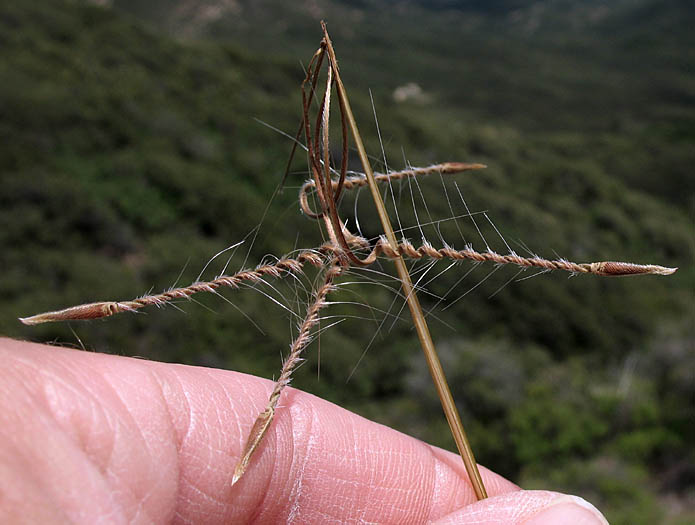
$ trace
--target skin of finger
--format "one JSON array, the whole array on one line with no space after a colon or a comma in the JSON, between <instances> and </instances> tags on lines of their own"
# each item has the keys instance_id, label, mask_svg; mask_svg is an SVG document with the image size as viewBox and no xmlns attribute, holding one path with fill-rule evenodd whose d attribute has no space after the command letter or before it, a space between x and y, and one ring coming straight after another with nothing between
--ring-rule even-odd
<instances>
[{"instance_id":1,"label":"skin of finger","mask_svg":"<svg viewBox=\"0 0 695 525\"><path fill-rule=\"evenodd\" d=\"M318 523L366 521L385 523L417 523L437 519L476 500L458 457L350 413L306 393L287 388L283 395L274 423L243 478L232 487L230 481L246 435L271 391L272 382L233 372L160 363L2 339L0 349L5 364L0 371L0 496L12 505L1 505L0 522L10 515L27 518L11 522L34 522L32 515L44 511L55 519L40 522L109 523L220 523L281 522ZM491 495L519 490L516 486L483 469L483 477Z\"/></svg>"},{"instance_id":2,"label":"skin of finger","mask_svg":"<svg viewBox=\"0 0 695 525\"><path fill-rule=\"evenodd\" d=\"M431 525L522 525L528 523L543 523L554 524L560 520L564 523L587 524L607 523L597 510L587 502L578 498L549 491L515 491L492 497L462 508L436 521ZM549 510L558 510L552 516L543 514Z\"/></svg>"}]
</instances>

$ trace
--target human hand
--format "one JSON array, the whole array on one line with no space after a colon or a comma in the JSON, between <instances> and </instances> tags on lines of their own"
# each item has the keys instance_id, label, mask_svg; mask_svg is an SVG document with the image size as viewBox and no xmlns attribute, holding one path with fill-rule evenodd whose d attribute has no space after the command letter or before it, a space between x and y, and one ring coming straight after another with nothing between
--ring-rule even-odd
<instances>
[{"instance_id":1,"label":"human hand","mask_svg":"<svg viewBox=\"0 0 695 525\"><path fill-rule=\"evenodd\" d=\"M525 491L482 467L481 471L490 498L477 503L459 457L348 412L313 396L290 388L285 391L272 426L243 478L233 487L230 480L248 432L257 414L264 408L272 382L235 372L154 362L0 339L0 517L1 523L348 523L535 524L591 524L607 523L594 507L580 499L547 491Z\"/></svg>"}]
</instances>

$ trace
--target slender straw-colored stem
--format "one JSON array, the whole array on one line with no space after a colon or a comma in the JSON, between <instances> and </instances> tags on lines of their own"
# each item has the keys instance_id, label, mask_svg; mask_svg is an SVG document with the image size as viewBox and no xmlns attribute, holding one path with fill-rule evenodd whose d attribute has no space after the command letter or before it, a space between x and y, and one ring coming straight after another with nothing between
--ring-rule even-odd
<instances>
[{"instance_id":1,"label":"slender straw-colored stem","mask_svg":"<svg viewBox=\"0 0 695 525\"><path fill-rule=\"evenodd\" d=\"M476 495L479 500L486 498L487 494L469 443L447 382L424 316L403 258L399 256L394 259L397 270L424 354L455 441ZM378 213L388 241L392 249L397 251L398 243L386 209L377 186L376 181L341 79L336 58L325 24L323 24L324 36L331 64L335 74L336 85L358 152Z\"/></svg>"}]
</instances>

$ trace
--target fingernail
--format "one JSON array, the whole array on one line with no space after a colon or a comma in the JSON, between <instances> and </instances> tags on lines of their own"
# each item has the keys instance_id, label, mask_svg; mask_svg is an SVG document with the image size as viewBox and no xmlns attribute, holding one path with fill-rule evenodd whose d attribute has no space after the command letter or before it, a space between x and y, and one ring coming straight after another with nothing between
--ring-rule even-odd
<instances>
[{"instance_id":1,"label":"fingernail","mask_svg":"<svg viewBox=\"0 0 695 525\"><path fill-rule=\"evenodd\" d=\"M592 504L581 498L574 496L561 496L552 501L550 505L527 521L523 525L609 525L605 518Z\"/></svg>"}]
</instances>

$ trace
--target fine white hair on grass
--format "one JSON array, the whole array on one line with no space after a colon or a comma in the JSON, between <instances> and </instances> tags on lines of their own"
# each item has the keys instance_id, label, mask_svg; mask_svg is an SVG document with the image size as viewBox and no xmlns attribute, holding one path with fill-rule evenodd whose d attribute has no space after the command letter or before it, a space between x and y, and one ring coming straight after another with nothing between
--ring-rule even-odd
<instances>
[{"instance_id":1,"label":"fine white hair on grass","mask_svg":"<svg viewBox=\"0 0 695 525\"><path fill-rule=\"evenodd\" d=\"M434 305L425 313L426 317L430 317L435 309L447 298L449 294L475 270L481 263L474 262L469 270L460 277Z\"/></svg>"},{"instance_id":2,"label":"fine white hair on grass","mask_svg":"<svg viewBox=\"0 0 695 525\"><path fill-rule=\"evenodd\" d=\"M241 308L229 299L223 294L216 290L215 289L214 294L232 306L236 310L254 326L261 334L265 336L266 332L256 323L256 321Z\"/></svg>"},{"instance_id":3,"label":"fine white hair on grass","mask_svg":"<svg viewBox=\"0 0 695 525\"><path fill-rule=\"evenodd\" d=\"M199 300L193 297L189 297L188 296L187 301L192 302L198 305L209 312L215 314L219 314L216 310L209 306L203 303ZM215 289L211 292L215 295L219 295L219 294Z\"/></svg>"},{"instance_id":4,"label":"fine white hair on grass","mask_svg":"<svg viewBox=\"0 0 695 525\"><path fill-rule=\"evenodd\" d=\"M179 311L179 312L187 315L187 312L181 308L175 303L177 302L173 302L169 303L173 308Z\"/></svg>"},{"instance_id":5,"label":"fine white hair on grass","mask_svg":"<svg viewBox=\"0 0 695 525\"><path fill-rule=\"evenodd\" d=\"M354 269L346 273L360 276L373 284L378 284L386 287L391 291L396 294L402 299L407 299L400 291L400 282L392 275L386 272L378 270L374 268L363 267ZM419 285L416 289L418 293L424 294L439 300L439 297L435 293ZM427 270L427 266L420 266L417 270L411 271L411 275L416 275ZM383 277L383 279L379 280L366 274L375 274ZM417 260L410 263L410 271L418 264ZM385 283L397 283L393 285L389 285ZM356 284L362 281L357 281L351 284Z\"/></svg>"},{"instance_id":6,"label":"fine white hair on grass","mask_svg":"<svg viewBox=\"0 0 695 525\"><path fill-rule=\"evenodd\" d=\"M383 286L395 293L394 294L387 311L378 310L383 316L372 336L352 369L346 380L347 383L355 373L374 344L384 331L386 321L390 319L393 321L385 333L390 333L399 320L410 324L410 320L405 318L401 315L404 309L406 302L406 298L400 290L400 285L395 285L387 284L387 282L398 282L393 276L381 271L376 270L372 268L360 268L351 270L347 273L362 275L362 280L351 283L341 283L339 286L358 283L363 284L365 278L373 284ZM420 279L414 284L414 288L420 293L433 296L436 299L442 300L430 291L423 287L419 284L422 279L434 265L435 261L425 268ZM453 327L438 317L428 312L427 316L436 320L452 331L456 331ZM365 273L374 273L386 279L380 280L365 277ZM403 301L397 313L392 313L394 308L399 301Z\"/></svg>"},{"instance_id":7,"label":"fine white hair on grass","mask_svg":"<svg viewBox=\"0 0 695 525\"><path fill-rule=\"evenodd\" d=\"M385 333L390 333L396 322L401 321L410 324L410 319L401 316L404 307L401 307L396 315L391 312L400 298L405 305L405 297L399 290L395 290L395 293L387 310L386 311L380 310L384 315L378 325L354 366L346 379L346 384L352 378L377 339L384 336L382 336L385 323L390 318L394 319L392 325ZM453 331L455 330L452 326L445 322L437 316L430 316L441 323L449 329ZM366 270L361 267L360 271ZM393 280L393 277L389 276L388 277ZM375 283L379 285L384 283ZM389 287L393 289L396 287Z\"/></svg>"},{"instance_id":8,"label":"fine white hair on grass","mask_svg":"<svg viewBox=\"0 0 695 525\"><path fill-rule=\"evenodd\" d=\"M521 273L526 271L526 268L522 267L508 280L503 284L494 292L490 295L489 294L488 299L491 299L504 289L504 288L515 280Z\"/></svg>"},{"instance_id":9,"label":"fine white hair on grass","mask_svg":"<svg viewBox=\"0 0 695 525\"><path fill-rule=\"evenodd\" d=\"M77 340L80 346L83 351L86 351L86 348L81 339L70 323L68 323L68 327L73 335Z\"/></svg>"},{"instance_id":10,"label":"fine white hair on grass","mask_svg":"<svg viewBox=\"0 0 695 525\"><path fill-rule=\"evenodd\" d=\"M468 244L461 228L458 221L456 220L457 216L454 212L452 205L444 179L443 175L440 171L439 175L444 193L451 216L454 221L455 226L462 240L464 245Z\"/></svg>"},{"instance_id":11,"label":"fine white hair on grass","mask_svg":"<svg viewBox=\"0 0 695 525\"><path fill-rule=\"evenodd\" d=\"M432 268L434 268L437 262L436 260L430 262L425 265L426 270L422 272L422 274L418 278L413 284L413 291L410 293L416 293L416 290L425 289L419 285ZM401 316L400 315L405 308L407 304L408 296L406 296L404 301L397 315ZM392 330L395 324L395 320L389 329L389 333ZM415 272L410 272L412 277Z\"/></svg>"},{"instance_id":12,"label":"fine white hair on grass","mask_svg":"<svg viewBox=\"0 0 695 525\"><path fill-rule=\"evenodd\" d=\"M328 330L332 327L341 324L347 320L347 316L322 316L318 318L319 322L337 318L338 319L327 325L321 326L316 329L311 333L310 337L312 341L314 340L324 332Z\"/></svg>"},{"instance_id":13,"label":"fine white hair on grass","mask_svg":"<svg viewBox=\"0 0 695 525\"><path fill-rule=\"evenodd\" d=\"M342 314L335 316L324 316L327 317L353 317L367 320L378 324L379 320L374 313L376 312L388 317L395 318L396 316L392 313L386 310L381 309L367 303L358 301L327 301L326 304L330 306L339 305L344 305L360 307L368 309L372 313L372 317L361 316L357 316L350 314ZM410 321L406 318L401 317L395 320L406 322Z\"/></svg>"},{"instance_id":14,"label":"fine white hair on grass","mask_svg":"<svg viewBox=\"0 0 695 525\"><path fill-rule=\"evenodd\" d=\"M445 245L446 243L441 233L440 224L433 220L423 192L420 184L416 176L408 179L412 179L417 189L420 196L421 200L429 221L427 224L432 224L441 244ZM427 240L423 238L423 242L427 242ZM412 167L409 168L412 169Z\"/></svg>"},{"instance_id":15,"label":"fine white hair on grass","mask_svg":"<svg viewBox=\"0 0 695 525\"><path fill-rule=\"evenodd\" d=\"M297 318L301 321L302 317L291 309L288 305L283 303L270 294L262 290L254 284L251 285L243 283L245 284L239 285L248 289L253 290L261 294L270 300L281 308L286 311L291 315ZM276 288L271 285L270 286L272 289L277 291ZM259 282L270 284L263 280L262 280ZM285 300L287 299L283 297Z\"/></svg>"},{"instance_id":16,"label":"fine white hair on grass","mask_svg":"<svg viewBox=\"0 0 695 525\"><path fill-rule=\"evenodd\" d=\"M458 261L453 261L448 264L444 270L442 270L422 285L423 288L427 287L428 285L446 273L452 268L457 265L458 265Z\"/></svg>"},{"instance_id":17,"label":"fine white hair on grass","mask_svg":"<svg viewBox=\"0 0 695 525\"><path fill-rule=\"evenodd\" d=\"M402 294L399 291L392 299L386 314L384 316L374 332L351 371L346 379L346 383L348 383L366 356L369 350L380 335L381 335L383 327L399 297L403 298Z\"/></svg>"},{"instance_id":18,"label":"fine white hair on grass","mask_svg":"<svg viewBox=\"0 0 695 525\"><path fill-rule=\"evenodd\" d=\"M359 198L362 188L358 187L355 194L353 215L355 219L356 228L360 236L364 237L363 231L362 231L359 220L358 207Z\"/></svg>"},{"instance_id":19,"label":"fine white hair on grass","mask_svg":"<svg viewBox=\"0 0 695 525\"><path fill-rule=\"evenodd\" d=\"M409 177L407 180L411 199L411 203L417 227L420 233L421 241L425 243L425 236L417 211L417 205L416 207L412 186L412 180L415 178Z\"/></svg>"},{"instance_id":20,"label":"fine white hair on grass","mask_svg":"<svg viewBox=\"0 0 695 525\"><path fill-rule=\"evenodd\" d=\"M474 217L475 214L483 214L508 248L510 253L515 253L511 249L499 230L490 219L485 211L471 212L458 185L455 186L465 210L464 214L456 214L443 177L440 171L440 179L449 211L451 216L435 220L425 198L423 190L416 177L408 177L408 191L415 221L415 225L405 226L401 221L392 180L388 179L388 194L393 204L399 228L397 231L405 240L407 231L416 229L419 233L423 243L428 243L424 228L426 226L432 226L438 238L444 246L449 247L442 233L441 224L453 221L462 241L466 244L466 239L459 224L459 219L470 218L479 234L487 249L491 250L483 233ZM428 285L456 266L456 262L449 263L445 268L425 281L425 277L430 274L435 265L430 262L425 264L414 262L410 270L416 275L420 274L415 284L417 290L429 295ZM453 286L444 297L434 296L436 304L428 310L428 316L432 315L438 306L456 286ZM457 285L469 275L478 265L474 264L456 284ZM423 221L418 208L423 207L427 221ZM403 304L396 318L399 318L405 305ZM406 169L413 169L405 159ZM372 238L369 243L377 242L379 238ZM402 189L404 181L400 180L398 186ZM464 296L477 287L475 284ZM393 279L390 275L386 279ZM419 197L415 198L416 191ZM456 301L464 297L460 296ZM489 275L482 280L488 279ZM390 330L394 327L392 323Z\"/></svg>"},{"instance_id":21,"label":"fine white hair on grass","mask_svg":"<svg viewBox=\"0 0 695 525\"><path fill-rule=\"evenodd\" d=\"M519 282L527 280L541 275L547 273L548 273L552 270L546 269L541 269L533 274L522 278L517 280L516 282Z\"/></svg>"},{"instance_id":22,"label":"fine white hair on grass","mask_svg":"<svg viewBox=\"0 0 695 525\"><path fill-rule=\"evenodd\" d=\"M176 288L183 274L188 266L189 262L190 264L191 257L189 256L186 261L174 282L173 283L168 290L172 290Z\"/></svg>"},{"instance_id":23,"label":"fine white hair on grass","mask_svg":"<svg viewBox=\"0 0 695 525\"><path fill-rule=\"evenodd\" d=\"M477 222L471 213L460 189L457 183L454 181L454 185L456 188L460 198L475 227L477 231L484 243L488 251L490 251L490 248L477 223Z\"/></svg>"},{"instance_id":24,"label":"fine white hair on grass","mask_svg":"<svg viewBox=\"0 0 695 525\"><path fill-rule=\"evenodd\" d=\"M386 155L385 151L378 119L373 97L371 89L369 89L369 93L374 119L375 124L378 138L380 144L383 161L385 172L387 174L390 172Z\"/></svg>"},{"instance_id":25,"label":"fine white hair on grass","mask_svg":"<svg viewBox=\"0 0 695 525\"><path fill-rule=\"evenodd\" d=\"M253 120L262 125L281 135L286 138L287 138L305 151L308 151L308 148L299 140L295 137L284 131L258 118L254 117Z\"/></svg>"},{"instance_id":26,"label":"fine white hair on grass","mask_svg":"<svg viewBox=\"0 0 695 525\"><path fill-rule=\"evenodd\" d=\"M400 284L395 284L391 285L387 283L399 283L392 275L369 268L360 268L346 273L350 273L361 276L363 280L351 282L344 282L337 286L356 284L365 284L365 279L373 284L384 286L391 291L394 295L391 305L386 313L388 316L393 318L393 322L387 331L390 332L397 321L405 321L410 322L410 319L402 316L407 299L400 290ZM426 275L435 265L439 261L432 261L411 272L411 276L421 273L421 277L412 285L418 294L428 296L439 301L443 299L437 295L420 283ZM404 301L396 314L392 314L391 311L398 300ZM385 278L380 280L364 275L367 273L375 273ZM451 328L449 324L436 316L431 316L446 327Z\"/></svg>"},{"instance_id":27,"label":"fine white hair on grass","mask_svg":"<svg viewBox=\"0 0 695 525\"><path fill-rule=\"evenodd\" d=\"M419 229L425 226L433 226L439 228L443 224L450 222L454 222L457 224L458 219L470 218L476 215L479 215L485 213L485 211L478 211L476 212L468 213L456 215L442 219L434 220L430 222L424 222L419 225L410 226L404 227L395 231L402 235L404 240L408 239L403 233L412 230ZM372 239L372 241L377 240L378 237Z\"/></svg>"},{"instance_id":28,"label":"fine white hair on grass","mask_svg":"<svg viewBox=\"0 0 695 525\"><path fill-rule=\"evenodd\" d=\"M197 278L196 277L196 282L201 280L204 273L208 267L218 256L231 250L234 250L245 242L246 237L248 237L248 233L245 238L238 242L234 244L229 246L218 252L209 259L200 272ZM226 270L227 265L225 263L222 273Z\"/></svg>"},{"instance_id":29,"label":"fine white hair on grass","mask_svg":"<svg viewBox=\"0 0 695 525\"><path fill-rule=\"evenodd\" d=\"M460 188L455 184L461 203L467 213L456 215L444 179L440 172L440 179L449 211L452 216L435 220L428 205L420 184L417 180L412 181L408 177L408 187L412 209L416 224L411 226L403 226L398 215L399 223L399 232L404 238L407 230L417 229L424 242L427 243L426 235L423 227L432 225L437 235L444 246L449 247L441 232L441 224L452 220L462 241L467 241L459 224L459 218L470 218L488 251L493 252L473 215L482 214L490 224L507 248L509 254L515 254L499 229L490 218L486 211L471 212ZM425 276L430 274L435 265L430 262L411 267L414 276L421 273L415 284L418 291L430 294L428 286L457 265L455 260L425 281ZM443 297L433 296L436 302L427 312L427 316L431 316L436 309L457 286L477 267L479 263L474 263L470 269L451 287ZM473 291L496 272L500 267L496 267L450 304L454 304ZM428 222L422 222L415 196L416 190L427 218ZM494 296L510 283L515 281L518 276L525 269L521 269L508 281L494 292L490 297ZM391 196L395 209L399 208L396 204L392 181L388 180ZM404 305L403 304L394 319L400 318ZM379 239L370 239L372 243ZM388 331L393 328L393 321ZM402 188L403 181L399 181ZM393 279L387 275L386 279ZM407 169L413 169L409 165ZM412 187L414 182L416 189ZM413 271L413 267L418 268Z\"/></svg>"},{"instance_id":30,"label":"fine white hair on grass","mask_svg":"<svg viewBox=\"0 0 695 525\"><path fill-rule=\"evenodd\" d=\"M394 294L394 300L404 300L405 298L401 291L398 287L379 280L369 280L363 276L363 280L342 282L336 285L338 289L343 289L352 291L351 287L357 284L362 285L366 284L380 286L385 288ZM438 300L438 296L430 291L429 291L420 287L419 292L430 296ZM401 320L410 318L397 317ZM391 278L391 282L395 282L395 279ZM402 312L402 308L399 312Z\"/></svg>"},{"instance_id":31,"label":"fine white hair on grass","mask_svg":"<svg viewBox=\"0 0 695 525\"><path fill-rule=\"evenodd\" d=\"M394 190L393 185L393 181L389 180L388 183L388 192L390 195L393 206L394 213L396 218L396 222L399 228L396 231L402 232L403 227L398 209L400 209L396 203L396 199ZM400 199L400 189L402 186L402 181L399 185L399 201ZM386 202L389 201L385 198Z\"/></svg>"},{"instance_id":32,"label":"fine white hair on grass","mask_svg":"<svg viewBox=\"0 0 695 525\"><path fill-rule=\"evenodd\" d=\"M505 245L507 249L507 253L515 255L513 251L510 247L506 240L497 227L490 218L486 212L483 213L484 216L497 233Z\"/></svg>"},{"instance_id":33,"label":"fine white hair on grass","mask_svg":"<svg viewBox=\"0 0 695 525\"><path fill-rule=\"evenodd\" d=\"M526 252L528 256L533 257L537 257L537 254L531 250L529 246L521 239L514 239L513 241L525 252Z\"/></svg>"},{"instance_id":34,"label":"fine white hair on grass","mask_svg":"<svg viewBox=\"0 0 695 525\"><path fill-rule=\"evenodd\" d=\"M490 277L500 269L502 265L495 265L489 273L482 279L472 287L465 292L456 299L451 302L444 307L443 310L447 310L466 296L481 285Z\"/></svg>"}]
</instances>

